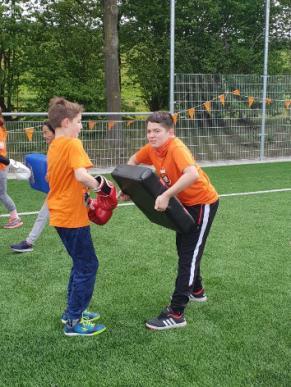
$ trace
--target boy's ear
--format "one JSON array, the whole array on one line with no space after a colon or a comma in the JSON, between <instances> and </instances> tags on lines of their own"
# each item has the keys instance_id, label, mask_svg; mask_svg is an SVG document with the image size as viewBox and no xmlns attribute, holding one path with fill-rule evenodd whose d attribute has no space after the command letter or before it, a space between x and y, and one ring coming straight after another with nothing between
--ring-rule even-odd
<instances>
[{"instance_id":1,"label":"boy's ear","mask_svg":"<svg viewBox=\"0 0 291 387\"><path fill-rule=\"evenodd\" d=\"M69 118L65 117L67 118L64 118L61 122L61 127L67 128L69 125Z\"/></svg>"}]
</instances>

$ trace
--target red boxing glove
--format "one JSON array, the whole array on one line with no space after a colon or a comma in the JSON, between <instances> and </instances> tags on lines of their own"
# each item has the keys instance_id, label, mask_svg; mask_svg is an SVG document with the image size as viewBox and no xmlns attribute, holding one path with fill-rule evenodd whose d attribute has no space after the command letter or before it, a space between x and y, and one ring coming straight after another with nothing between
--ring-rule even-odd
<instances>
[{"instance_id":1,"label":"red boxing glove","mask_svg":"<svg viewBox=\"0 0 291 387\"><path fill-rule=\"evenodd\" d=\"M98 186L97 190L94 191L98 193L101 195L105 196L109 196L111 193L111 191L114 186L112 182L108 180L103 176L102 175L98 175L94 177L97 182L98 182Z\"/></svg>"},{"instance_id":2,"label":"red boxing glove","mask_svg":"<svg viewBox=\"0 0 291 387\"><path fill-rule=\"evenodd\" d=\"M117 192L115 187L111 182L110 193L106 195L100 191L97 195L97 199L90 199L88 203L89 205L89 209L88 214L90 221L94 223L99 225L103 225L107 223L111 217L114 209L117 207Z\"/></svg>"}]
</instances>

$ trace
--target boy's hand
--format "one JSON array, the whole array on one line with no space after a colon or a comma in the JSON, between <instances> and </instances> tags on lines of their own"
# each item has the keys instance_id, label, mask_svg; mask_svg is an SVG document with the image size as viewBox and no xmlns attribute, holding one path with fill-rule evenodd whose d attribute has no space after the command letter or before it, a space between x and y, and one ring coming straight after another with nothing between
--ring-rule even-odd
<instances>
[{"instance_id":1,"label":"boy's hand","mask_svg":"<svg viewBox=\"0 0 291 387\"><path fill-rule=\"evenodd\" d=\"M170 198L164 193L160 195L156 198L155 205L154 209L160 212L164 212L168 207L169 201Z\"/></svg>"},{"instance_id":2,"label":"boy's hand","mask_svg":"<svg viewBox=\"0 0 291 387\"><path fill-rule=\"evenodd\" d=\"M126 194L121 191L118 193L118 199L121 201L126 201L130 200L130 196Z\"/></svg>"}]
</instances>

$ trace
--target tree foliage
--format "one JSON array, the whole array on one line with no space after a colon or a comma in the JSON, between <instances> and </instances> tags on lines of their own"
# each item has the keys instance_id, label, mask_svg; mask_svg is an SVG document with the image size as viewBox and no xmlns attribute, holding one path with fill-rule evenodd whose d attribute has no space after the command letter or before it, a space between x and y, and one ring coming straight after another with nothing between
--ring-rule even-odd
<instances>
[{"instance_id":1,"label":"tree foliage","mask_svg":"<svg viewBox=\"0 0 291 387\"><path fill-rule=\"evenodd\" d=\"M46 110L49 99L55 95L62 95L72 100L76 100L85 105L87 110L94 110L98 107L102 110L104 106L104 68L102 48L103 40L102 33L101 8L97 1L87 0L83 1L67 0L56 1L45 0L41 1L26 2L23 13L19 12L19 18L14 24L11 15L11 3L4 6L7 15L2 14L1 18L6 24L1 24L5 34L9 36L9 42L13 45L17 59L13 65L13 77L18 79L17 87L21 85L23 89L29 91L26 100L26 108L37 110ZM3 88L2 98L8 100L11 94L7 82L0 83ZM11 49L2 44L4 55L10 55ZM5 77L9 77L10 72L7 66L3 69ZM13 109L13 104L6 104L9 111ZM17 40L15 38L14 27L17 31ZM8 41L4 36L4 43ZM19 30L24 32L19 35Z\"/></svg>"},{"instance_id":2,"label":"tree foliage","mask_svg":"<svg viewBox=\"0 0 291 387\"><path fill-rule=\"evenodd\" d=\"M105 64L103 12L103 0L6 0L0 6L0 105L3 110L46 110L49 99L55 95L61 95L84 104L87 111L101 111L106 108L105 77ZM184 0L176 2L175 52L175 71L182 73L250 73L263 74L264 29L265 17L264 0ZM120 74L126 74L126 82L123 78L121 84L137 85L149 110L168 109L169 91L170 26L170 0L162 0L155 2L148 0L116 0L119 7L119 36L121 64L127 69ZM290 0L272 0L270 20L269 74L291 73L291 24L291 13Z\"/></svg>"},{"instance_id":3,"label":"tree foliage","mask_svg":"<svg viewBox=\"0 0 291 387\"><path fill-rule=\"evenodd\" d=\"M22 9L18 1L7 1L4 3L0 4L0 106L3 111L8 110L12 110L14 106L12 102L17 100L20 86L21 86L21 76L26 68L25 62L23 58L26 44L25 38L27 33L27 23L22 14Z\"/></svg>"},{"instance_id":4,"label":"tree foliage","mask_svg":"<svg viewBox=\"0 0 291 387\"><path fill-rule=\"evenodd\" d=\"M30 48L27 52L27 60L30 64L30 77L27 81L28 86L36 90L40 107L45 109L49 98L55 95L63 95L69 99L76 100L85 105L87 110L96 110L96 106L103 109L104 105L103 65L101 15L101 9L97 6L95 1L83 1L65 0L57 2L41 1L42 13L34 12L35 22L31 24L30 39Z\"/></svg>"},{"instance_id":5,"label":"tree foliage","mask_svg":"<svg viewBox=\"0 0 291 387\"><path fill-rule=\"evenodd\" d=\"M175 55L175 71L182 73L262 73L263 67L264 32L265 14L264 3L260 0L185 0L176 2ZM158 2L127 0L122 2L122 8L124 23L122 30L123 49L126 54L131 73L141 85L144 97L151 110L168 107L169 61L169 33L170 29L169 10L169 1L163 0ZM280 23L280 44L278 48L278 21L283 16L287 21L290 14L290 7L287 2L276 2L272 4L272 8L270 24L273 34L271 38L269 68L271 74L278 73L286 71L285 62L278 55L278 49L281 53L289 47L290 54L290 42L281 38L287 36L287 29L285 24ZM291 64L288 68L290 73Z\"/></svg>"}]
</instances>

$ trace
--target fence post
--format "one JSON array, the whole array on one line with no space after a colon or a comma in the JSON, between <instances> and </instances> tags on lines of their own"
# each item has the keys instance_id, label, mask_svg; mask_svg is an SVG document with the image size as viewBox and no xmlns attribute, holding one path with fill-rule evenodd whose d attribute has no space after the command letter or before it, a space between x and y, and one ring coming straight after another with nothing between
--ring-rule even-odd
<instances>
[{"instance_id":1,"label":"fence post","mask_svg":"<svg viewBox=\"0 0 291 387\"><path fill-rule=\"evenodd\" d=\"M170 9L170 94L170 100L169 107L170 113L174 113L174 82L175 62L175 58L174 60L175 52L175 0L171 0Z\"/></svg>"},{"instance_id":2,"label":"fence post","mask_svg":"<svg viewBox=\"0 0 291 387\"><path fill-rule=\"evenodd\" d=\"M264 64L263 81L262 104L262 117L261 130L260 153L260 160L263 160L265 151L264 147L265 141L265 133L266 111L266 99L267 91L268 69L268 54L269 32L269 26L270 4L270 0L266 0L265 7L265 33L264 56Z\"/></svg>"}]
</instances>

